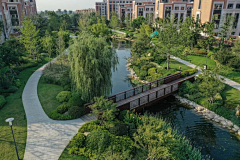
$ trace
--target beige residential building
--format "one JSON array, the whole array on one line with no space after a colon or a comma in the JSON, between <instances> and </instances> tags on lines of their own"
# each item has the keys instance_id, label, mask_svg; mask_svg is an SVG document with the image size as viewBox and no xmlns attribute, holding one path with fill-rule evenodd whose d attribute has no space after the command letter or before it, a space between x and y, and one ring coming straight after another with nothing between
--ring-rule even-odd
<instances>
[{"instance_id":1,"label":"beige residential building","mask_svg":"<svg viewBox=\"0 0 240 160\"><path fill-rule=\"evenodd\" d=\"M3 33L1 37L3 43L6 40L4 39L8 39L10 35L18 35L17 30L18 27L20 26L24 16L30 17L35 15L37 14L36 1L37 0L2 0L2 4L0 6L0 21L1 19L4 23L4 29Z\"/></svg>"},{"instance_id":2,"label":"beige residential building","mask_svg":"<svg viewBox=\"0 0 240 160\"><path fill-rule=\"evenodd\" d=\"M140 16L144 16L142 17L149 18L149 16L151 20L154 20L155 8L155 0L135 0L137 1L133 1L133 11L132 15L133 13L132 19L135 19L139 17Z\"/></svg>"},{"instance_id":3,"label":"beige residential building","mask_svg":"<svg viewBox=\"0 0 240 160\"><path fill-rule=\"evenodd\" d=\"M88 9L76 10L76 13L91 13L97 11L93 8Z\"/></svg>"},{"instance_id":4,"label":"beige residential building","mask_svg":"<svg viewBox=\"0 0 240 160\"><path fill-rule=\"evenodd\" d=\"M107 0L103 0L103 2L95 2L95 11L99 13L100 15L104 15L107 16Z\"/></svg>"},{"instance_id":5,"label":"beige residential building","mask_svg":"<svg viewBox=\"0 0 240 160\"><path fill-rule=\"evenodd\" d=\"M194 4L194 0L156 0L155 9L156 7L155 14L155 18L157 18L158 17L163 19L166 18L170 17L173 18L173 15L175 19L176 17L176 21L181 21L185 19L187 17L192 17L192 11Z\"/></svg>"},{"instance_id":6,"label":"beige residential building","mask_svg":"<svg viewBox=\"0 0 240 160\"><path fill-rule=\"evenodd\" d=\"M240 0L195 0L194 3L193 13L196 19L198 18L200 19L202 23L207 22L214 20L216 24L215 26L215 30L216 32L220 31L221 27L220 29L221 26L224 22L227 16L233 16L234 18L233 22L233 26L230 31L233 36L240 36Z\"/></svg>"}]
</instances>

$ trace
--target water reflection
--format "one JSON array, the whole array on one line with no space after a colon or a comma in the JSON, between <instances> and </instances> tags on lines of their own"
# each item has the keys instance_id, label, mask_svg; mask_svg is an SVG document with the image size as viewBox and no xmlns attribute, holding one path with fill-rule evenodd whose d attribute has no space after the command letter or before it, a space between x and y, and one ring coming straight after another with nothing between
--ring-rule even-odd
<instances>
[{"instance_id":1,"label":"water reflection","mask_svg":"<svg viewBox=\"0 0 240 160\"><path fill-rule=\"evenodd\" d=\"M127 60L131 55L130 49L131 47L131 42L118 40L113 39L112 44L113 42L113 46L116 50L116 52L118 56L119 63L117 66L117 71L113 72L112 73L112 87L113 85L112 91L112 95L116 94L118 93L132 88L132 85L130 80L127 75L131 73L127 70L126 64L127 66Z\"/></svg>"},{"instance_id":2,"label":"water reflection","mask_svg":"<svg viewBox=\"0 0 240 160\"><path fill-rule=\"evenodd\" d=\"M211 158L219 160L235 160L240 159L240 142L234 134L228 132L228 130L223 128L215 122L211 122L207 120L197 113L192 109L188 109L176 103L173 97L169 97L169 98L162 100L155 104L149 107L145 108L144 112L148 112L158 114L163 118L167 120L176 129L182 134L192 141L194 146L200 149L203 155L209 155ZM142 110L137 112L143 112Z\"/></svg>"}]
</instances>

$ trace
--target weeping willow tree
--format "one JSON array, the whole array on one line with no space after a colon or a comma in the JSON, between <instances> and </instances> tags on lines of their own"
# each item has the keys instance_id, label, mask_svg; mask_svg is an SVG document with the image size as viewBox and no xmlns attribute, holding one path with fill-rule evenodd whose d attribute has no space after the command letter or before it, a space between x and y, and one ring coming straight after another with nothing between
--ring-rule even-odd
<instances>
[{"instance_id":1,"label":"weeping willow tree","mask_svg":"<svg viewBox=\"0 0 240 160\"><path fill-rule=\"evenodd\" d=\"M71 71L74 88L77 92L81 94L82 98L86 101L90 101L95 97L108 95L111 93L112 87L111 78L112 74L111 69L115 71L118 60L115 50L111 49L105 38L101 37L97 38L92 35L85 33L81 34L81 38L77 38L73 40L73 44L71 46L69 50L69 59L71 66Z\"/></svg>"}]
</instances>

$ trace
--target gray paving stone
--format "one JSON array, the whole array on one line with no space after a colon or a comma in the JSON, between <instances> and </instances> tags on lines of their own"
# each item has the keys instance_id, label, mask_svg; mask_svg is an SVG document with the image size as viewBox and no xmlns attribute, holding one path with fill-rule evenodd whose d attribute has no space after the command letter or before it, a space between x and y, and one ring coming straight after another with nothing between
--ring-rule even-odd
<instances>
[{"instance_id":1,"label":"gray paving stone","mask_svg":"<svg viewBox=\"0 0 240 160\"><path fill-rule=\"evenodd\" d=\"M73 136L77 133L79 128L85 123L92 120L96 120L96 116L92 115L86 116L88 119L83 120L80 118L75 120L61 121L56 121L49 118L45 113L42 107L37 94L37 88L39 80L42 74L42 70L47 66L45 65L39 69L32 74L27 83L25 87L23 92L22 99L27 119L27 126L28 130L27 135L27 140L25 152L24 156L24 160L57 160Z\"/></svg>"}]
</instances>

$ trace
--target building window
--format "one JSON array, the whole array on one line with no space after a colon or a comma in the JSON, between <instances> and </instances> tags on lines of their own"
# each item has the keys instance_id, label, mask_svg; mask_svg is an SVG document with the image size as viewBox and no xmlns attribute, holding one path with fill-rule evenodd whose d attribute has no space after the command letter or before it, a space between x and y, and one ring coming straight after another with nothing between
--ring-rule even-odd
<instances>
[{"instance_id":1,"label":"building window","mask_svg":"<svg viewBox=\"0 0 240 160\"><path fill-rule=\"evenodd\" d=\"M221 10L222 8L222 4L215 4L214 6L214 10Z\"/></svg>"},{"instance_id":2,"label":"building window","mask_svg":"<svg viewBox=\"0 0 240 160\"><path fill-rule=\"evenodd\" d=\"M236 9L240 9L240 4L236 4Z\"/></svg>"},{"instance_id":3,"label":"building window","mask_svg":"<svg viewBox=\"0 0 240 160\"><path fill-rule=\"evenodd\" d=\"M199 0L198 10L199 9L201 9L201 4L202 0Z\"/></svg>"},{"instance_id":4,"label":"building window","mask_svg":"<svg viewBox=\"0 0 240 160\"><path fill-rule=\"evenodd\" d=\"M227 10L228 9L233 9L233 4L228 4Z\"/></svg>"},{"instance_id":5,"label":"building window","mask_svg":"<svg viewBox=\"0 0 240 160\"><path fill-rule=\"evenodd\" d=\"M146 11L149 11L149 8L146 8Z\"/></svg>"},{"instance_id":6,"label":"building window","mask_svg":"<svg viewBox=\"0 0 240 160\"><path fill-rule=\"evenodd\" d=\"M235 32L232 32L231 35L235 35Z\"/></svg>"},{"instance_id":7,"label":"building window","mask_svg":"<svg viewBox=\"0 0 240 160\"><path fill-rule=\"evenodd\" d=\"M179 10L179 7L175 7L175 10Z\"/></svg>"},{"instance_id":8,"label":"building window","mask_svg":"<svg viewBox=\"0 0 240 160\"><path fill-rule=\"evenodd\" d=\"M151 10L152 11L154 11L152 7Z\"/></svg>"},{"instance_id":9,"label":"building window","mask_svg":"<svg viewBox=\"0 0 240 160\"><path fill-rule=\"evenodd\" d=\"M184 10L184 7L181 7L181 10Z\"/></svg>"}]
</instances>

